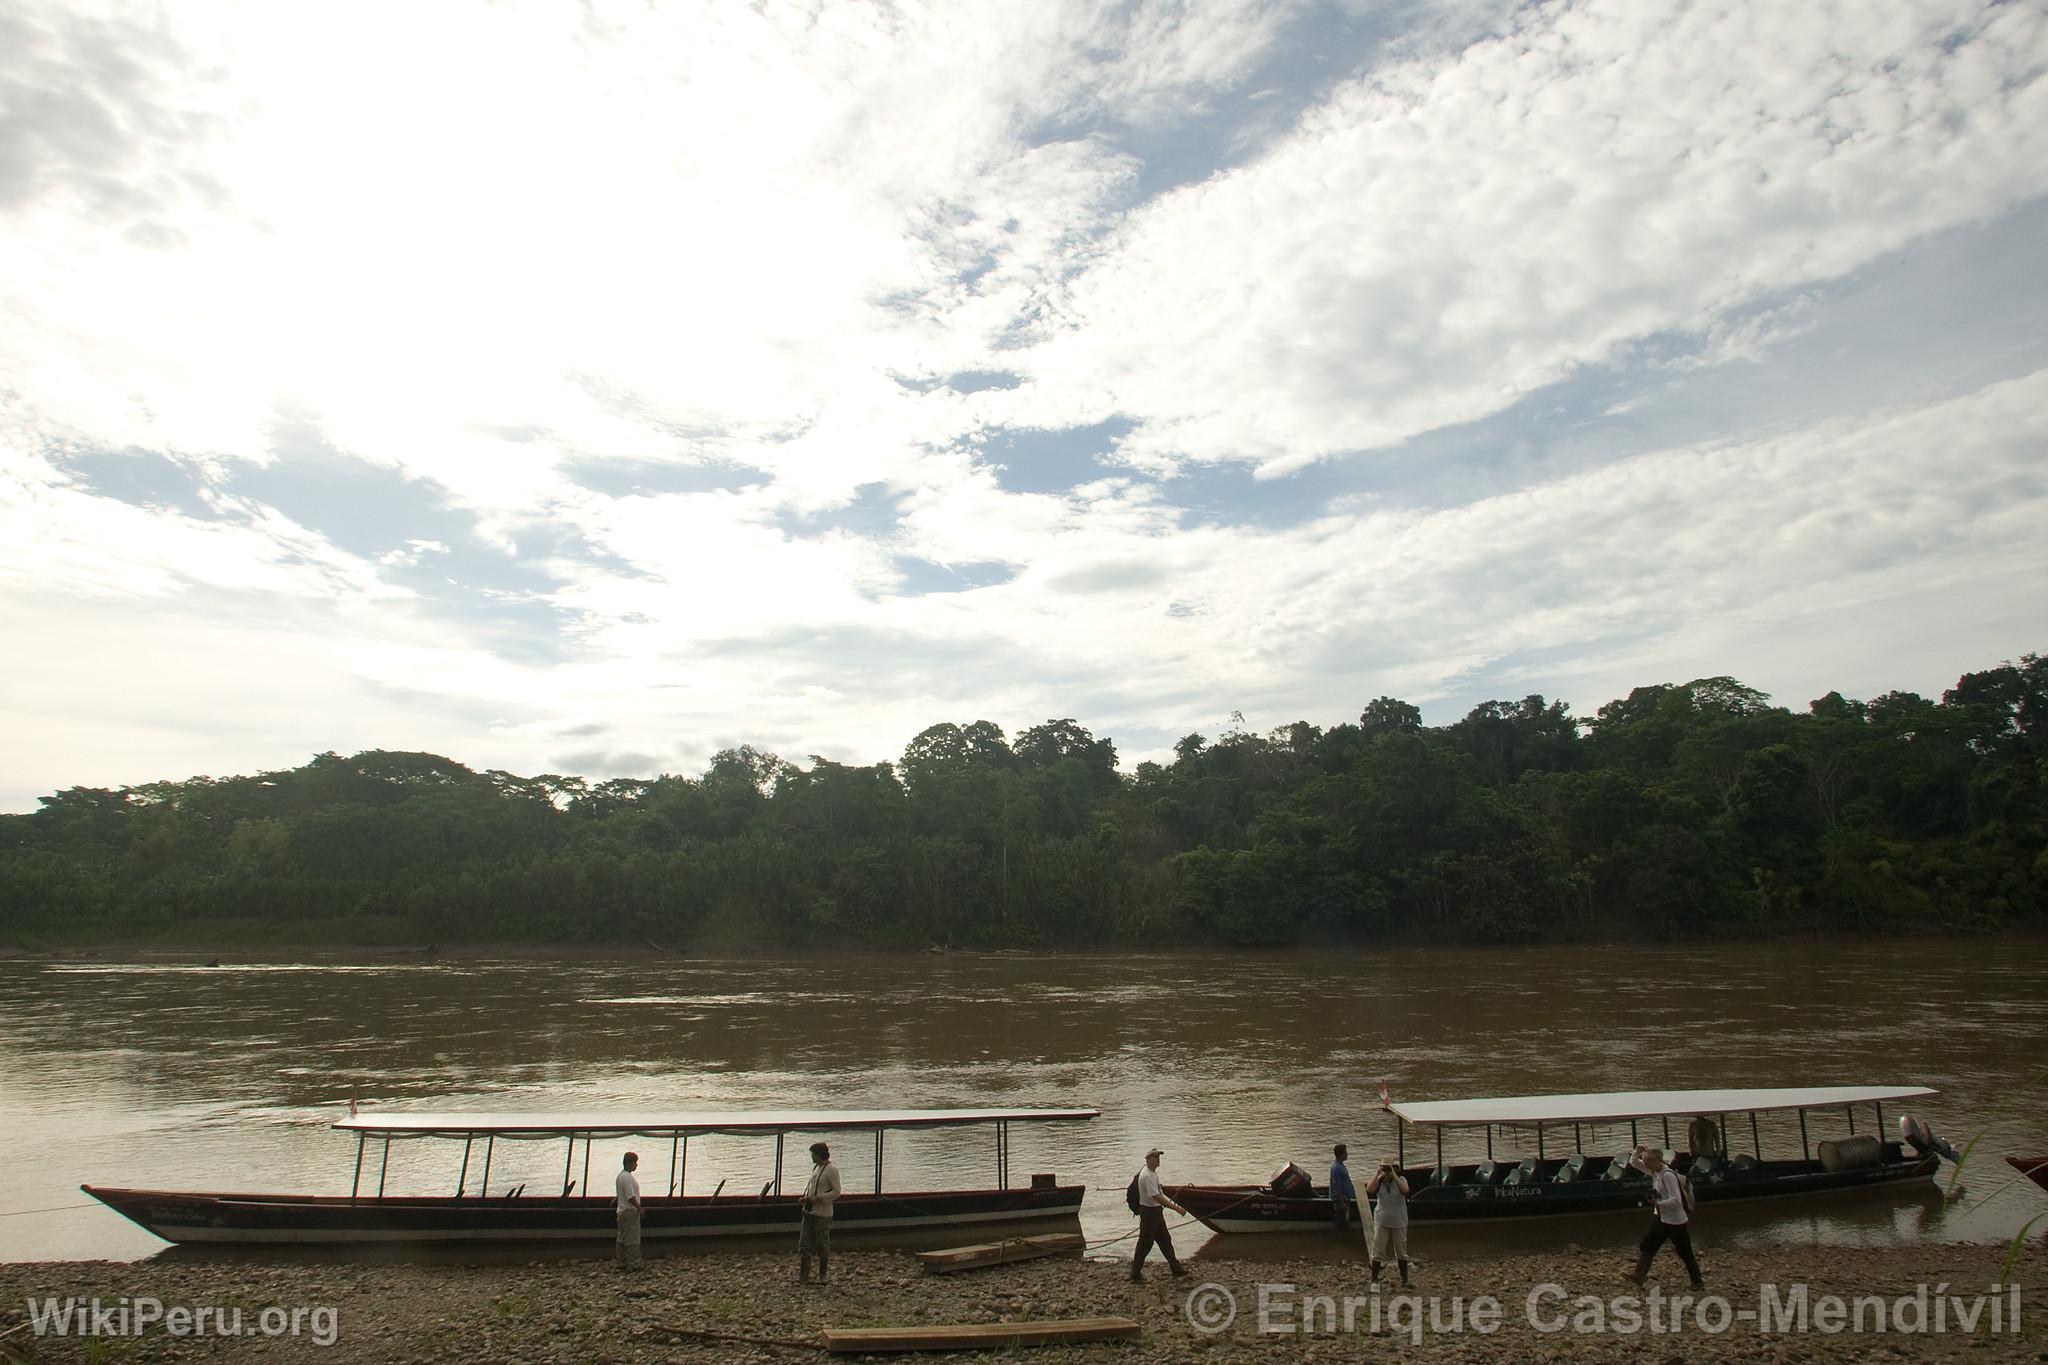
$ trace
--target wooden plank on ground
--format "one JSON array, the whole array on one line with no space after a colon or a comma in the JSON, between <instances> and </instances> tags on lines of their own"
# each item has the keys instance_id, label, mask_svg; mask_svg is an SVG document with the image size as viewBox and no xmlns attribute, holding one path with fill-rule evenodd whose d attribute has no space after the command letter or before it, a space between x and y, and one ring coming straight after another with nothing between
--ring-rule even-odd
<instances>
[{"instance_id":1,"label":"wooden plank on ground","mask_svg":"<svg viewBox=\"0 0 2048 1365\"><path fill-rule=\"evenodd\" d=\"M873 1353L939 1350L1004 1349L1014 1347L1126 1339L1138 1336L1142 1329L1137 1321L1119 1316L1076 1319L870 1328L827 1328L821 1333L827 1350L834 1353Z\"/></svg>"},{"instance_id":2,"label":"wooden plank on ground","mask_svg":"<svg viewBox=\"0 0 2048 1365\"><path fill-rule=\"evenodd\" d=\"M1054 1233L1002 1240L997 1242L918 1253L918 1258L928 1272L945 1273L1028 1260L1081 1250L1087 1245L1081 1233Z\"/></svg>"}]
</instances>

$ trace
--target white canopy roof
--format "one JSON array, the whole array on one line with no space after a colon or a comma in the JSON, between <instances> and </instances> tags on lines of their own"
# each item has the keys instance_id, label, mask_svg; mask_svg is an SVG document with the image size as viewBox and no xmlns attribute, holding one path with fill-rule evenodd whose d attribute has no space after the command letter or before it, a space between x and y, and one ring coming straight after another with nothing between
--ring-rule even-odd
<instances>
[{"instance_id":1,"label":"white canopy roof","mask_svg":"<svg viewBox=\"0 0 2048 1365\"><path fill-rule=\"evenodd\" d=\"M530 1137L713 1134L764 1134L993 1124L998 1122L1094 1119L1100 1112L1094 1109L929 1109L925 1110L835 1110L483 1113L382 1111L351 1116L332 1125L337 1129L387 1137L480 1136Z\"/></svg>"},{"instance_id":2,"label":"white canopy roof","mask_svg":"<svg viewBox=\"0 0 2048 1365\"><path fill-rule=\"evenodd\" d=\"M1762 1111L1833 1108L1854 1104L1923 1098L1938 1093L1926 1087L1870 1086L1832 1086L1722 1089L1561 1094L1395 1103L1388 1108L1407 1123L1436 1126L1516 1123L1588 1122Z\"/></svg>"}]
</instances>

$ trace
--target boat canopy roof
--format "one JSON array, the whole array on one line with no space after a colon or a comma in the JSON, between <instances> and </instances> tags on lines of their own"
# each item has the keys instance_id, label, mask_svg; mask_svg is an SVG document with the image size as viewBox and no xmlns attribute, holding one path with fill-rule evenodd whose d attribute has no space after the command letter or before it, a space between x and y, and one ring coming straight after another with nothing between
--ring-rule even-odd
<instances>
[{"instance_id":1,"label":"boat canopy roof","mask_svg":"<svg viewBox=\"0 0 2048 1365\"><path fill-rule=\"evenodd\" d=\"M1935 1089L1914 1086L1831 1086L1717 1089L1561 1094L1395 1103L1388 1108L1406 1122L1420 1126L1589 1122L1746 1112L1822 1109L1865 1103L1914 1099L1936 1095Z\"/></svg>"},{"instance_id":2,"label":"boat canopy roof","mask_svg":"<svg viewBox=\"0 0 2048 1365\"><path fill-rule=\"evenodd\" d=\"M627 1112L415 1112L393 1111L355 1114L332 1125L337 1129L390 1138L492 1136L514 1138L544 1138L568 1135L596 1137L773 1134L980 1125L1011 1122L1088 1120L1099 1116L1096 1109L927 1109L919 1110L806 1110Z\"/></svg>"}]
</instances>

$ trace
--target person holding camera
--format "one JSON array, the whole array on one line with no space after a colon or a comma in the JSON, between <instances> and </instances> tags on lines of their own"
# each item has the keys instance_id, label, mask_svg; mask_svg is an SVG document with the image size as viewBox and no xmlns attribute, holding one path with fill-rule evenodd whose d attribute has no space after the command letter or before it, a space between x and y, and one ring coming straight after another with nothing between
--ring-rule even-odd
<instances>
[{"instance_id":1,"label":"person holding camera","mask_svg":"<svg viewBox=\"0 0 2048 1365\"><path fill-rule=\"evenodd\" d=\"M1370 1256L1371 1281L1377 1282L1387 1260L1392 1259L1397 1263L1402 1287L1409 1287L1409 1264L1407 1246L1409 1185L1397 1164L1389 1159L1382 1162L1367 1183L1366 1194L1374 1205L1374 1226Z\"/></svg>"}]
</instances>

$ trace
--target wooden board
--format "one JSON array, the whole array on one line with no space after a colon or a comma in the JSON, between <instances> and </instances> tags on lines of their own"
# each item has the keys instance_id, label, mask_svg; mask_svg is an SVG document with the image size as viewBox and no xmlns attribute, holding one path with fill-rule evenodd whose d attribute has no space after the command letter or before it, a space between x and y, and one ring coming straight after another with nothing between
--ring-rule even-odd
<instances>
[{"instance_id":1,"label":"wooden board","mask_svg":"<svg viewBox=\"0 0 2048 1365\"><path fill-rule=\"evenodd\" d=\"M1139 1323L1129 1318L1100 1317L1094 1318L953 1325L931 1325L877 1328L826 1328L821 1334L827 1350L833 1353L874 1353L934 1350L1003 1349L1013 1347L1126 1339L1138 1336L1142 1330Z\"/></svg>"},{"instance_id":2,"label":"wooden board","mask_svg":"<svg viewBox=\"0 0 2048 1365\"><path fill-rule=\"evenodd\" d=\"M1002 1240L998 1242L917 1253L918 1258L928 1272L941 1273L1005 1264L1081 1250L1087 1245L1084 1236L1078 1233L1054 1233Z\"/></svg>"}]
</instances>

